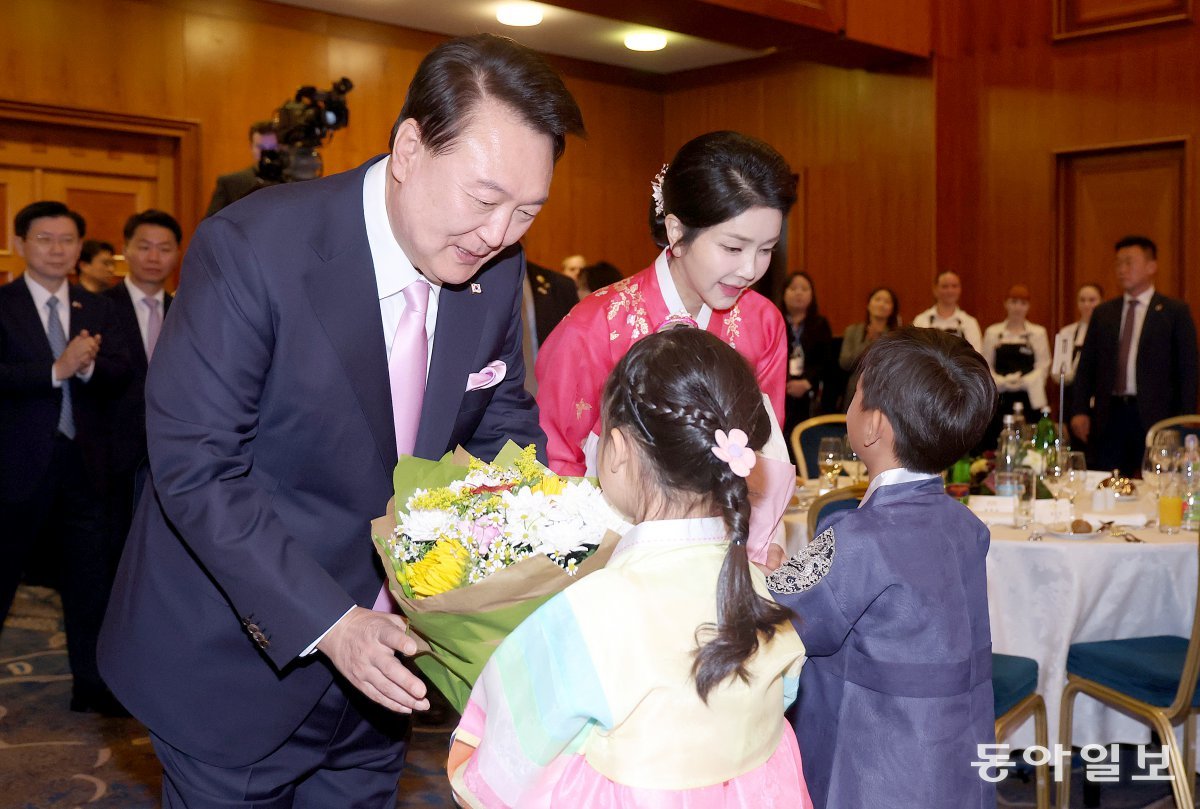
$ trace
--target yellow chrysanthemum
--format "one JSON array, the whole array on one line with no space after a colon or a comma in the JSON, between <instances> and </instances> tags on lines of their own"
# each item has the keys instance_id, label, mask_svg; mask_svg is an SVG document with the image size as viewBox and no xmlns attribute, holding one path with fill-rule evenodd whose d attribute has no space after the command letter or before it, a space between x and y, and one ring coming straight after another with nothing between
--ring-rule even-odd
<instances>
[{"instance_id":1,"label":"yellow chrysanthemum","mask_svg":"<svg viewBox=\"0 0 1200 809\"><path fill-rule=\"evenodd\" d=\"M540 492L548 496L561 494L565 490L567 483L560 477L556 475L548 475L541 479L539 483L531 487L531 491L536 493Z\"/></svg>"},{"instance_id":2,"label":"yellow chrysanthemum","mask_svg":"<svg viewBox=\"0 0 1200 809\"><path fill-rule=\"evenodd\" d=\"M443 539L435 543L422 559L407 567L407 578L413 592L418 597L426 597L440 594L459 587L464 581L468 559L468 550L457 540Z\"/></svg>"}]
</instances>

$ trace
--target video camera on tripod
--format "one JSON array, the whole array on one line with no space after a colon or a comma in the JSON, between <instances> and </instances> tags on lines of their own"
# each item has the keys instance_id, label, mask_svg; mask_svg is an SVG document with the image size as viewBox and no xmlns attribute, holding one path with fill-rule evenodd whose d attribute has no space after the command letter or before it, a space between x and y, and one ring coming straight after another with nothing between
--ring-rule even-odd
<instances>
[{"instance_id":1,"label":"video camera on tripod","mask_svg":"<svg viewBox=\"0 0 1200 809\"><path fill-rule=\"evenodd\" d=\"M300 181L321 177L323 165L318 148L330 139L334 131L348 125L349 113L345 96L353 87L351 80L344 77L334 83L329 90L318 90L312 86L302 86L292 99L284 102L274 113L275 129L279 146L277 150L263 149L255 173L261 185Z\"/></svg>"}]
</instances>

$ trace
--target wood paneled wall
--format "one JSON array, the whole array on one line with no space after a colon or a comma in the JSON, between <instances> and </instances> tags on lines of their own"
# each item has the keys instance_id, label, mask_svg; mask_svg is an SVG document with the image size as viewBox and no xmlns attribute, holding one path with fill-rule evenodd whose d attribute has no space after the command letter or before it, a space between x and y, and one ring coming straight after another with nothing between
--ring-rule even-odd
<instances>
[{"instance_id":1,"label":"wood paneled wall","mask_svg":"<svg viewBox=\"0 0 1200 809\"><path fill-rule=\"evenodd\" d=\"M665 104L664 152L669 155L690 138L712 129L736 129L773 144L804 177L805 199L789 222L788 268L807 270L814 279L821 311L829 318L835 334L864 315L866 297L874 286L890 285L901 299L901 314L907 319L929 305L934 233L934 152L933 87L928 75L892 75L799 63L764 75L668 94Z\"/></svg>"},{"instance_id":2,"label":"wood paneled wall","mask_svg":"<svg viewBox=\"0 0 1200 809\"><path fill-rule=\"evenodd\" d=\"M321 150L327 173L348 169L386 150L388 136L411 76L423 55L445 37L253 0L8 0L0 5L0 31L7 32L0 54L1 96L15 100L201 122L201 175L194 189L197 209L205 210L217 175L244 167L250 159L246 133L250 122L268 117L303 84L325 89L344 74L356 84L348 97L350 123ZM662 98L655 92L574 77L565 75L581 106L591 135L587 141L571 141L556 171L551 198L525 243L533 260L554 266L567 254L581 252L594 260L603 257L629 272L642 266L649 250L644 221L643 193L661 158Z\"/></svg>"},{"instance_id":3,"label":"wood paneled wall","mask_svg":"<svg viewBox=\"0 0 1200 809\"><path fill-rule=\"evenodd\" d=\"M1019 14L1008 0L942 2L935 67L937 118L937 258L939 266L957 269L964 275L964 303L984 324L1002 319L1004 291L1014 282L1026 282L1033 294L1030 318L1052 328L1061 325L1054 294L1055 238L1055 153L1175 139L1186 141L1183 264L1177 275L1194 313L1200 313L1200 262L1200 229L1194 199L1197 136L1200 132L1200 76L1195 55L1200 51L1200 28L1191 24L1132 29L1099 36L1053 42L1050 3L1023 5ZM1111 296L1118 290L1112 266L1096 266L1094 274Z\"/></svg>"}]
</instances>

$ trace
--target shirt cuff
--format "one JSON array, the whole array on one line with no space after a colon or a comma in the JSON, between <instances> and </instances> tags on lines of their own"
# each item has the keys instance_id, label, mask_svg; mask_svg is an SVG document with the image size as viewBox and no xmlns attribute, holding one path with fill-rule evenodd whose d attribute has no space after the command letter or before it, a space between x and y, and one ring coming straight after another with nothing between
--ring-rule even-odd
<instances>
[{"instance_id":1,"label":"shirt cuff","mask_svg":"<svg viewBox=\"0 0 1200 809\"><path fill-rule=\"evenodd\" d=\"M53 365L52 363L51 372L51 377L52 387L56 389L61 388L66 381L67 380L61 380L56 377Z\"/></svg>"},{"instance_id":2,"label":"shirt cuff","mask_svg":"<svg viewBox=\"0 0 1200 809\"><path fill-rule=\"evenodd\" d=\"M76 377L85 383L90 381L95 369L95 363L94 361L76 374Z\"/></svg>"},{"instance_id":3,"label":"shirt cuff","mask_svg":"<svg viewBox=\"0 0 1200 809\"><path fill-rule=\"evenodd\" d=\"M317 646L332 629L354 609L353 604L348 610L324 632L318 637L307 647L300 653L299 657L303 658L309 656L317 651Z\"/></svg>"}]
</instances>

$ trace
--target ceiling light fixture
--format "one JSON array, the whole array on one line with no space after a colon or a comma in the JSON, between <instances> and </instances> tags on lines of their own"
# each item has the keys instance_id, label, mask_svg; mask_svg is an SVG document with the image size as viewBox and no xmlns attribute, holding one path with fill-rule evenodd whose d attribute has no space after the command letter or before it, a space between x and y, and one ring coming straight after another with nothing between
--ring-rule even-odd
<instances>
[{"instance_id":1,"label":"ceiling light fixture","mask_svg":"<svg viewBox=\"0 0 1200 809\"><path fill-rule=\"evenodd\" d=\"M624 37L624 46L630 50L646 52L662 50L666 47L668 37L664 33L653 31L641 31L628 34Z\"/></svg>"},{"instance_id":2,"label":"ceiling light fixture","mask_svg":"<svg viewBox=\"0 0 1200 809\"><path fill-rule=\"evenodd\" d=\"M517 27L528 27L535 26L541 23L543 19L543 11L538 4L530 2L514 2L510 3L503 3L498 6L496 12L496 20L505 25Z\"/></svg>"}]
</instances>

